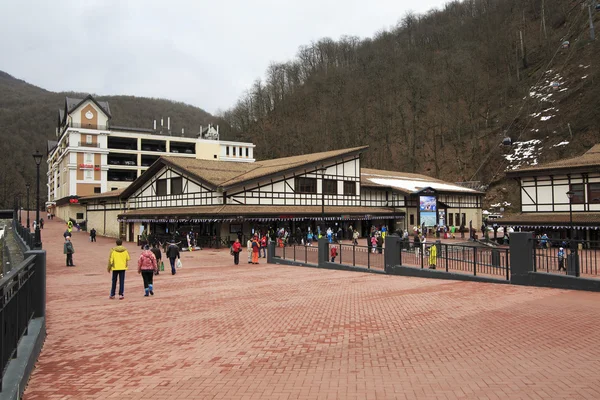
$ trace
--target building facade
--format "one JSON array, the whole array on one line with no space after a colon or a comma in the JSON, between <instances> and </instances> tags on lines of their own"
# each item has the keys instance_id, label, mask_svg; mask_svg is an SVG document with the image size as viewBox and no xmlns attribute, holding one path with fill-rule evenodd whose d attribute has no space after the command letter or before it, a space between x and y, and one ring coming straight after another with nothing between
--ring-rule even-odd
<instances>
[{"instance_id":1,"label":"building facade","mask_svg":"<svg viewBox=\"0 0 600 400\"><path fill-rule=\"evenodd\" d=\"M372 225L387 225L389 229L410 229L417 225L433 226L437 224L446 225L459 219L473 221L477 225L481 223L481 207L482 193L421 175L361 168L361 155L368 147L355 148L263 161L247 164L209 160L162 157L129 186L117 195L94 195L82 198L89 227L95 227L98 232L110 236L117 234L127 240L135 240L143 231L160 235L191 230L202 236L233 238L239 233L246 235L276 227L284 227L293 233L341 228L345 233L350 226L358 229L363 237Z\"/></svg>"},{"instance_id":2,"label":"building facade","mask_svg":"<svg viewBox=\"0 0 600 400\"><path fill-rule=\"evenodd\" d=\"M167 155L177 158L202 159L249 163L254 161L254 144L219 140L218 126L209 125L190 137L171 132L169 118L165 129L163 121L158 129L155 121L153 129L130 128L111 125L111 112L108 102L100 102L88 95L85 99L66 98L64 108L59 110L56 132L57 140L48 143L48 172L47 181L49 209L64 220L71 218L81 221L84 208L77 202L80 197L93 195L126 188L160 157Z\"/></svg>"},{"instance_id":3,"label":"building facade","mask_svg":"<svg viewBox=\"0 0 600 400\"><path fill-rule=\"evenodd\" d=\"M595 145L583 155L546 164L521 169L507 173L507 177L513 178L519 183L520 191L520 212L497 220L498 224L545 233L556 239L568 239L572 237L582 240L599 240L598 228L600 224L600 145Z\"/></svg>"}]
</instances>

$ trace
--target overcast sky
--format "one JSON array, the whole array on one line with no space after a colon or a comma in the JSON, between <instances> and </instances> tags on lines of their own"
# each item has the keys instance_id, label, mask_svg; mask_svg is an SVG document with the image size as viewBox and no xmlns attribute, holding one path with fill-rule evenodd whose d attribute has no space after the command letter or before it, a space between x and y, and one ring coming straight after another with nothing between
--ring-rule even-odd
<instances>
[{"instance_id":1,"label":"overcast sky","mask_svg":"<svg viewBox=\"0 0 600 400\"><path fill-rule=\"evenodd\" d=\"M270 62L284 62L293 58L299 47L324 37L338 38L344 35L353 35L363 38L372 36L375 32L393 26L409 10L420 13L445 4L447 0L310 0L289 2L282 0L168 0L0 0L0 70L33 84L52 91L77 91L109 95L116 94L166 98L193 104L213 113L231 107L256 78L263 76Z\"/></svg>"}]
</instances>

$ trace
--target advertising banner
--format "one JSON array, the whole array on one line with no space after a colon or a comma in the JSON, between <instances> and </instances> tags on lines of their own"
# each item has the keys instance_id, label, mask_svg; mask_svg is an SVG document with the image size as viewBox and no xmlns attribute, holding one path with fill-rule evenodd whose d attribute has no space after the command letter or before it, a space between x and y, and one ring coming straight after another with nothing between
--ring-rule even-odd
<instances>
[{"instance_id":1,"label":"advertising banner","mask_svg":"<svg viewBox=\"0 0 600 400\"><path fill-rule=\"evenodd\" d=\"M429 227L435 226L437 223L437 213L435 212L421 212L420 215L420 222L426 226Z\"/></svg>"},{"instance_id":2,"label":"advertising banner","mask_svg":"<svg viewBox=\"0 0 600 400\"><path fill-rule=\"evenodd\" d=\"M420 211L423 212L435 212L437 209L437 204L436 197L434 196L421 196L419 197L420 203Z\"/></svg>"}]
</instances>

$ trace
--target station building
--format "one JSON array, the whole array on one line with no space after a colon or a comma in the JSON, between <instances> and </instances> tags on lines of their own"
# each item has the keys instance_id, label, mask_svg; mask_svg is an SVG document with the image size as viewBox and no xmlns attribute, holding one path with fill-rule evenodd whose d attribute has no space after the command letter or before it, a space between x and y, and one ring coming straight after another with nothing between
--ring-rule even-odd
<instances>
[{"instance_id":1,"label":"station building","mask_svg":"<svg viewBox=\"0 0 600 400\"><path fill-rule=\"evenodd\" d=\"M72 218L79 222L84 220L85 207L79 204L79 197L103 193L126 188L148 169L159 157L168 155L172 158L193 159L206 159L233 162L254 163L254 144L219 140L219 127L211 125L204 127L200 126L198 132L178 133L172 132L170 118L161 120L159 127L155 119L152 129L122 127L111 124L112 114L108 102L98 101L91 95L83 99L66 98L64 105L57 113L56 141L48 141L48 169L47 178L48 200L47 207L52 213L65 220Z\"/></svg>"},{"instance_id":2,"label":"station building","mask_svg":"<svg viewBox=\"0 0 600 400\"><path fill-rule=\"evenodd\" d=\"M530 230L540 233L545 233L554 239L571 239L571 226L573 230L573 238L581 240L596 241L600 240L600 144L597 144L580 156L538 165L507 172L507 177L515 179L519 183L520 189L520 212L507 215L494 221L499 225L513 227L517 229Z\"/></svg>"},{"instance_id":3,"label":"station building","mask_svg":"<svg viewBox=\"0 0 600 400\"><path fill-rule=\"evenodd\" d=\"M353 148L247 163L163 156L156 161L138 178L125 189L82 197L80 202L84 208L88 228L95 228L99 234L135 241L142 231L156 235L193 231L202 236L234 239L239 232L246 236L258 231L284 227L291 232L333 228L342 228L345 233L351 224L364 236L372 225L387 225L389 229L410 229L414 225L457 224L472 220L476 227L482 222L482 192L422 175L361 168L361 156L369 147Z\"/></svg>"}]
</instances>

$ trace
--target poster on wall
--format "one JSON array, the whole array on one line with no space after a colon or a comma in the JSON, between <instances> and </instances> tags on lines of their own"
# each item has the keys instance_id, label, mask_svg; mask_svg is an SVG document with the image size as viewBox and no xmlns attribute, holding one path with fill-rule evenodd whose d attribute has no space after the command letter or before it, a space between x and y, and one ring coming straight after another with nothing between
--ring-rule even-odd
<instances>
[{"instance_id":1,"label":"poster on wall","mask_svg":"<svg viewBox=\"0 0 600 400\"><path fill-rule=\"evenodd\" d=\"M444 226L446 225L446 221L445 210L438 210L438 214L439 218L438 217L439 224L440 226Z\"/></svg>"},{"instance_id":2,"label":"poster on wall","mask_svg":"<svg viewBox=\"0 0 600 400\"><path fill-rule=\"evenodd\" d=\"M437 204L436 197L434 196L420 196L419 201L420 199L420 211L423 212L435 212L437 209Z\"/></svg>"},{"instance_id":3,"label":"poster on wall","mask_svg":"<svg viewBox=\"0 0 600 400\"><path fill-rule=\"evenodd\" d=\"M435 212L421 212L420 215L420 221L423 226L423 224L428 227L432 227L436 225L437 223L437 213Z\"/></svg>"}]
</instances>

